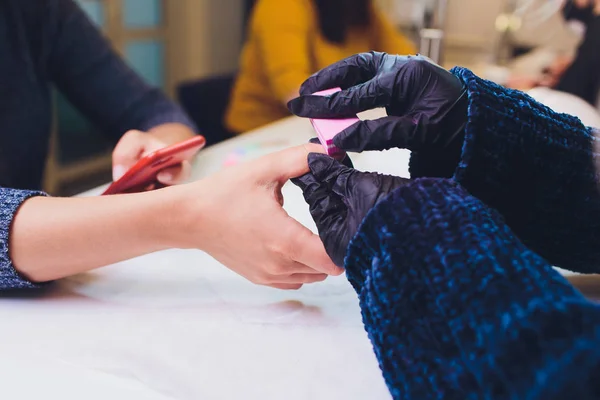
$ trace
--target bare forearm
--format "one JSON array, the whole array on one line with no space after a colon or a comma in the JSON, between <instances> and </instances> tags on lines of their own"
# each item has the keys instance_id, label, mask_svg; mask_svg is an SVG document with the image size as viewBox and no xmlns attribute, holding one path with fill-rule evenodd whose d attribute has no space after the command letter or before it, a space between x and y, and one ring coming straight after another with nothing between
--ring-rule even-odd
<instances>
[{"instance_id":1,"label":"bare forearm","mask_svg":"<svg viewBox=\"0 0 600 400\"><path fill-rule=\"evenodd\" d=\"M55 198L35 197L24 202L13 221L10 243L10 254L16 270L25 277L36 282L50 281L170 247L168 228L170 199L166 190L141 194L87 198Z\"/></svg>"}]
</instances>

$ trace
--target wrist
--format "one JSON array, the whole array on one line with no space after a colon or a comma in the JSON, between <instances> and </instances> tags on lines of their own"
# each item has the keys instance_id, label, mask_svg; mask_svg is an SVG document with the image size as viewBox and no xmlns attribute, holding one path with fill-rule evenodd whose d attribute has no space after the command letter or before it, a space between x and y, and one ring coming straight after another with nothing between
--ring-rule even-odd
<instances>
[{"instance_id":1,"label":"wrist","mask_svg":"<svg viewBox=\"0 0 600 400\"><path fill-rule=\"evenodd\" d=\"M174 223L173 211L175 207L175 200L170 191L170 187L166 188L133 195L138 197L136 204L135 211L130 213L126 218L127 224L131 224L133 231L129 234L139 239L139 244L143 249L143 254L148 253L165 250L176 247L177 243L175 239L177 228Z\"/></svg>"},{"instance_id":2,"label":"wrist","mask_svg":"<svg viewBox=\"0 0 600 400\"><path fill-rule=\"evenodd\" d=\"M201 183L189 183L170 187L155 191L156 197L156 212L161 217L154 222L151 230L157 234L152 241L168 248L191 249L206 250L198 246L198 244L207 243L203 233L211 230L206 227L209 223L207 217L207 206L202 195Z\"/></svg>"},{"instance_id":3,"label":"wrist","mask_svg":"<svg viewBox=\"0 0 600 400\"><path fill-rule=\"evenodd\" d=\"M112 196L105 196L86 198L49 198L37 197L25 201L19 209L11 226L9 247L11 259L17 271L31 281L40 282L50 281L143 255L170 248L174 244L168 233L171 228L165 208L169 201L167 195L157 192Z\"/></svg>"}]
</instances>

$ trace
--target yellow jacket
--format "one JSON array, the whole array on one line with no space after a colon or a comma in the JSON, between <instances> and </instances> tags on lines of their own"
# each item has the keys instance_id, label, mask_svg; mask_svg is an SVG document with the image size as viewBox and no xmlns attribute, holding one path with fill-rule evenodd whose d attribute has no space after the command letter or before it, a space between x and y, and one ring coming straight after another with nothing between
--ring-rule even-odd
<instances>
[{"instance_id":1,"label":"yellow jacket","mask_svg":"<svg viewBox=\"0 0 600 400\"><path fill-rule=\"evenodd\" d=\"M414 54L416 50L415 46L398 32L388 19L373 6L371 26L367 29L351 31L343 45L334 44L326 41L320 33L317 16L311 0L259 0L255 6L249 26L249 36L242 53L239 73L226 116L226 125L231 131L242 133L288 116L289 113L284 103L296 95L302 82L315 72L353 54L372 50L398 54Z\"/></svg>"}]
</instances>

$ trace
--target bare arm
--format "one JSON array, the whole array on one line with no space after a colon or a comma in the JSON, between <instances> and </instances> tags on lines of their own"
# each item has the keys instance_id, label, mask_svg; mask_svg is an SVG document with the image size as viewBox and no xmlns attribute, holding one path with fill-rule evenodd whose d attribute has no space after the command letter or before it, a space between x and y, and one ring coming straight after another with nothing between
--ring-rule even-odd
<instances>
[{"instance_id":1,"label":"bare arm","mask_svg":"<svg viewBox=\"0 0 600 400\"><path fill-rule=\"evenodd\" d=\"M35 197L25 201L16 214L11 228L10 255L16 270L26 278L34 282L41 282L54 280L148 253L168 248L170 244L168 229L168 211L173 201L165 190L145 194L84 198L61 198Z\"/></svg>"}]
</instances>

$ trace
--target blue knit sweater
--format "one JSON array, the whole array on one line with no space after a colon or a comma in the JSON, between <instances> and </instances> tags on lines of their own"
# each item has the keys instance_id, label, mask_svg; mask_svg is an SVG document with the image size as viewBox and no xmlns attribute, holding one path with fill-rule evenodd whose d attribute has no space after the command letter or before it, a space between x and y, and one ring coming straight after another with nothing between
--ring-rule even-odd
<instances>
[{"instance_id":1,"label":"blue knit sweater","mask_svg":"<svg viewBox=\"0 0 600 400\"><path fill-rule=\"evenodd\" d=\"M115 141L129 129L147 130L160 124L178 122L196 129L186 115L158 90L147 85L120 59L73 0L0 0L0 247L0 289L31 287L30 283L19 278L15 272L8 256L8 237L13 215L24 199L42 193L25 191L39 189L46 159L52 119L51 85L55 85L75 105L103 132Z\"/></svg>"},{"instance_id":2,"label":"blue knit sweater","mask_svg":"<svg viewBox=\"0 0 600 400\"><path fill-rule=\"evenodd\" d=\"M434 152L412 154L411 173L415 178L433 171L453 179L421 178L391 194L368 214L350 245L346 260L347 275L359 296L364 323L387 384L395 399L600 399L600 309L577 292L551 265L556 265L580 272L600 272L600 196L597 185L595 136L573 116L557 114L522 93L508 90L480 79L467 70L458 68L452 71L467 84L470 99L469 118L460 160L442 159Z\"/></svg>"}]
</instances>

